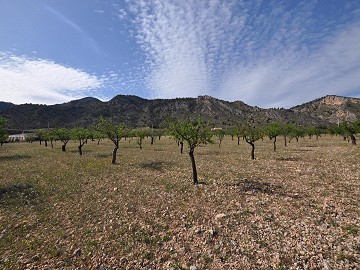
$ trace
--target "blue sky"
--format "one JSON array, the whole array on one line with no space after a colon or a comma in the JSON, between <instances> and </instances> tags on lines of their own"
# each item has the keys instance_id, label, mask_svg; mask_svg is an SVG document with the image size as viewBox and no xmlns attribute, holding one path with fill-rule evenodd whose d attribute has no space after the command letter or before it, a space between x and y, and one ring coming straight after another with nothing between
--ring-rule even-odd
<instances>
[{"instance_id":1,"label":"blue sky","mask_svg":"<svg viewBox=\"0 0 360 270\"><path fill-rule=\"evenodd\" d=\"M118 94L130 94L148 98L196 97L201 94L231 101L238 100L261 107L290 107L329 94L360 97L360 0L308 0L304 1L258 0L126 0L122 1L104 0L0 0L0 100L19 104L23 103L56 104L87 96L108 100Z\"/></svg>"}]
</instances>

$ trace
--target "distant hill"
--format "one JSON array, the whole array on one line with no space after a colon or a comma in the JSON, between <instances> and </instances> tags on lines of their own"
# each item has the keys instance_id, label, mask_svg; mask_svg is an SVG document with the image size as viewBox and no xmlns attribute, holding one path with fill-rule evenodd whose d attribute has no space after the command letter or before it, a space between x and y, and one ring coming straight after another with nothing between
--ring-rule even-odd
<instances>
[{"instance_id":1,"label":"distant hill","mask_svg":"<svg viewBox=\"0 0 360 270\"><path fill-rule=\"evenodd\" d=\"M16 106L15 104L7 102L1 102L0 100L0 111L3 110Z\"/></svg>"},{"instance_id":2,"label":"distant hill","mask_svg":"<svg viewBox=\"0 0 360 270\"><path fill-rule=\"evenodd\" d=\"M354 98L346 97L331 95L329 95L291 108L295 112L310 116L314 116L332 123L336 123L340 122L347 121L351 122L356 120L360 120L360 98Z\"/></svg>"},{"instance_id":3,"label":"distant hill","mask_svg":"<svg viewBox=\"0 0 360 270\"><path fill-rule=\"evenodd\" d=\"M196 98L156 99L150 100L130 95L118 95L109 101L103 102L95 98L88 97L62 104L52 105L45 105L27 104L17 105L1 102L0 115L8 119L9 128L18 129L29 129L44 128L49 126L53 128L82 126L87 127L94 125L100 116L112 118L116 122L121 122L133 127L160 127L166 119L193 117L200 115L214 127L230 127L247 120L259 125L276 121L284 123L294 123L299 125L316 126L326 126L337 121L337 116L349 120L360 119L360 99L332 96L328 96L288 109L264 109L248 105L240 101L231 102L217 99L209 96L200 96Z\"/></svg>"}]
</instances>

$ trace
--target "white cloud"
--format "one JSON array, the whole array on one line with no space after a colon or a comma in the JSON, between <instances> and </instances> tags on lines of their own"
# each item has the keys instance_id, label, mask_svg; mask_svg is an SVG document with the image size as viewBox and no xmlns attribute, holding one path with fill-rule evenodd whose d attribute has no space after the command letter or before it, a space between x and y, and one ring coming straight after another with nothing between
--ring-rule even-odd
<instances>
[{"instance_id":1,"label":"white cloud","mask_svg":"<svg viewBox=\"0 0 360 270\"><path fill-rule=\"evenodd\" d=\"M96 94L96 89L104 85L106 78L99 78L80 70L58 64L51 61L40 59L29 59L25 57L12 55L8 53L0 52L0 100L10 102L17 104L28 103L35 103L50 104L66 102L73 99Z\"/></svg>"},{"instance_id":2,"label":"white cloud","mask_svg":"<svg viewBox=\"0 0 360 270\"><path fill-rule=\"evenodd\" d=\"M141 0L128 2L128 9L132 16L136 31L135 37L147 59L145 69L146 76L145 80L153 96L163 98L194 96L206 94L229 100L242 100L252 105L269 107L274 106L283 106L288 107L327 94L344 94L357 91L360 97L360 59L358 45L360 41L360 34L358 14L360 6L358 2L352 0L350 6L340 3L336 7L328 6L329 14L324 14L320 3L316 1L300 1L290 5L287 1L282 3L278 1L256 1L186 0L180 1Z\"/></svg>"},{"instance_id":3,"label":"white cloud","mask_svg":"<svg viewBox=\"0 0 360 270\"><path fill-rule=\"evenodd\" d=\"M345 95L357 91L357 96L360 97L360 51L357 44L360 44L360 24L356 24L344 29L325 41L323 45L313 52L296 56L283 54L283 55L271 58L264 62L258 62L251 68L245 71L235 69L226 77L219 93L220 97L231 100L238 99L246 100L250 104L263 104L268 107L288 107L326 95L330 94Z\"/></svg>"}]
</instances>

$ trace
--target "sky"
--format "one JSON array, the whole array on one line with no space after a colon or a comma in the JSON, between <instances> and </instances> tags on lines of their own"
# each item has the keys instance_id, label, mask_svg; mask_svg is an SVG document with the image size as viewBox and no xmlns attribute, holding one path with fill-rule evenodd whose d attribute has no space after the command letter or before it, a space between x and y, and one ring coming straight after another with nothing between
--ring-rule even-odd
<instances>
[{"instance_id":1,"label":"sky","mask_svg":"<svg viewBox=\"0 0 360 270\"><path fill-rule=\"evenodd\" d=\"M149 0L0 0L0 101L16 103L55 104L89 96L106 101L119 94L134 95L149 99L162 98L191 97L206 95L229 101L240 100L250 105L264 108L279 107L288 108L329 94L356 97L360 97L360 0Z\"/></svg>"}]
</instances>

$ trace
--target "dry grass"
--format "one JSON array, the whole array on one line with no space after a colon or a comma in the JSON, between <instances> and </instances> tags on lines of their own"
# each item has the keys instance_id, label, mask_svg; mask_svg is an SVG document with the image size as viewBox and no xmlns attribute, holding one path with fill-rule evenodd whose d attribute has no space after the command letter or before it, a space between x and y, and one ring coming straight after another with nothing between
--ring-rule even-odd
<instances>
[{"instance_id":1,"label":"dry grass","mask_svg":"<svg viewBox=\"0 0 360 270\"><path fill-rule=\"evenodd\" d=\"M69 143L66 154L61 152L59 141L52 150L34 143L6 144L0 148L0 269L189 269L191 265L201 269L324 269L358 269L360 258L359 218L360 170L360 146L354 147L338 138L328 137L289 143L286 150L279 139L277 152L272 152L272 143L265 139L256 143L256 161L250 161L250 147L244 142L239 146L228 137L222 143L220 148L215 144L196 148L195 153L201 184L197 186L192 186L190 161L187 154L182 155L173 140L164 137L151 146L149 138L144 142L143 149L139 149L135 141L122 141L119 152L117 165L110 165L112 145L107 141L98 146L94 141L84 146L84 156L79 157L75 143Z\"/></svg>"}]
</instances>

